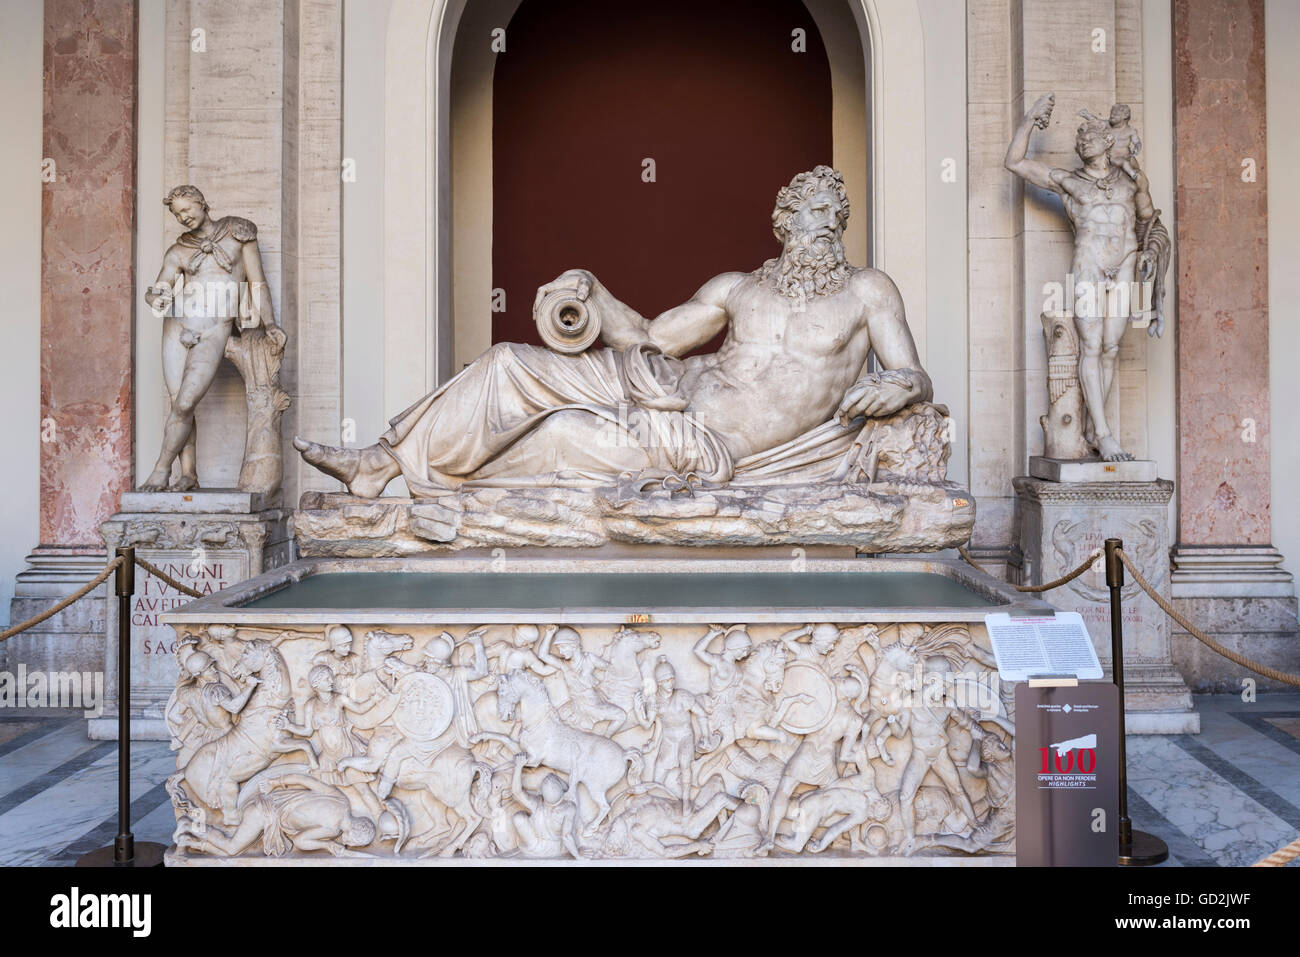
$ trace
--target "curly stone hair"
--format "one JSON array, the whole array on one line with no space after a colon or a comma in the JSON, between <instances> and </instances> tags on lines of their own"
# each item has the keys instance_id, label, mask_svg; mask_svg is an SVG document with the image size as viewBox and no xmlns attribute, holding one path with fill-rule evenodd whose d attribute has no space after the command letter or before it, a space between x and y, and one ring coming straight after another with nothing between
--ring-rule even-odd
<instances>
[{"instance_id":1,"label":"curly stone hair","mask_svg":"<svg viewBox=\"0 0 1300 957\"><path fill-rule=\"evenodd\" d=\"M1076 132L1076 142L1086 134L1098 135L1110 139L1113 143L1114 135L1108 121L1104 118L1098 117L1085 110L1080 112L1081 121Z\"/></svg>"},{"instance_id":2,"label":"curly stone hair","mask_svg":"<svg viewBox=\"0 0 1300 957\"><path fill-rule=\"evenodd\" d=\"M204 196L198 188L192 185L182 185L173 188L168 192L163 201L166 206L170 209L174 201L181 199L189 199L200 203L207 211L209 208Z\"/></svg>"},{"instance_id":3,"label":"curly stone hair","mask_svg":"<svg viewBox=\"0 0 1300 957\"><path fill-rule=\"evenodd\" d=\"M825 165L819 165L812 170L800 173L793 178L788 186L782 187L778 193L772 216L773 231L779 241L784 245L789 235L789 224L807 199L822 189L834 190L840 204L838 226L841 231L845 228L850 214L850 204L842 176L837 170Z\"/></svg>"}]
</instances>

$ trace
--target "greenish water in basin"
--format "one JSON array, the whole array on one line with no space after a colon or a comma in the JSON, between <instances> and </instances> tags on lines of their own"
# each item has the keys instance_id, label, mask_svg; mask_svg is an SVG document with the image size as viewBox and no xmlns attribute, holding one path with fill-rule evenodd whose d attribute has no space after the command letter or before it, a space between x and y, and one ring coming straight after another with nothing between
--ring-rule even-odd
<instances>
[{"instance_id":1,"label":"greenish water in basin","mask_svg":"<svg viewBox=\"0 0 1300 957\"><path fill-rule=\"evenodd\" d=\"M813 607L860 608L887 607L914 608L938 607L977 608L1000 605L945 576L924 572L883 571L851 573L762 573L758 574L692 573L621 574L358 572L322 572L243 605L251 609L497 609L508 610L581 607L643 610L656 608L759 607L794 608Z\"/></svg>"}]
</instances>

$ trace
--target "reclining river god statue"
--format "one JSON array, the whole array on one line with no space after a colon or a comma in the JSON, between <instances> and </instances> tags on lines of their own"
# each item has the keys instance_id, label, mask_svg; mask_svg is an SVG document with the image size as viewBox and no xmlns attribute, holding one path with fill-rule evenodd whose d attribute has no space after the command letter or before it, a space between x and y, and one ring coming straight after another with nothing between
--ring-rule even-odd
<instances>
[{"instance_id":1,"label":"reclining river god statue","mask_svg":"<svg viewBox=\"0 0 1300 957\"><path fill-rule=\"evenodd\" d=\"M499 342L447 383L394 418L377 443L355 450L295 439L303 459L345 484L352 500L377 498L400 475L415 499L436 504L416 523L425 539L472 544L537 543L537 536L467 535L466 514L486 505L482 490L516 490L509 498L525 518L564 503L591 518L594 510L564 490L584 490L588 504L595 490L613 490L594 511L590 537L564 544L595 544L605 540L695 542L688 533L629 531L633 513L647 502L682 496L738 511L727 544L800 541L800 527L820 542L899 545L908 549L941 548L964 540L974 516L968 494L945 482L949 424L945 408L930 405L932 386L918 356L898 289L885 273L848 264L842 239L850 208L841 174L825 165L797 175L778 195L771 219L782 253L751 272L726 272L707 281L689 301L649 320L618 299L591 272L574 268L538 290L535 313L560 296L582 312L582 322L598 321L603 348L565 349ZM875 484L892 481L946 490L933 499L946 521L904 521L903 503ZM867 515L824 533L809 529L809 517L835 503L853 513L845 484L877 493L861 500ZM331 537L321 525L327 498L316 493L296 519L300 541ZM745 520L757 506L781 528L756 531ZM689 354L725 330L725 340L717 353ZM903 523L930 530L897 542L890 538ZM655 522L672 524L672 508L657 511ZM610 530L612 511L620 511L620 530Z\"/></svg>"}]
</instances>

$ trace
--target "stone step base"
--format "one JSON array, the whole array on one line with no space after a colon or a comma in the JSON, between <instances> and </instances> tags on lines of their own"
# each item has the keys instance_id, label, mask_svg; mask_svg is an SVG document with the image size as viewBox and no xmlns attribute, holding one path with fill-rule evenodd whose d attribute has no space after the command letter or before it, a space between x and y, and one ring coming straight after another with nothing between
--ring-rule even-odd
<instances>
[{"instance_id":1,"label":"stone step base","mask_svg":"<svg viewBox=\"0 0 1300 957\"><path fill-rule=\"evenodd\" d=\"M130 727L130 740L145 741L170 741L170 734L163 718L131 718ZM118 740L118 720L116 716L105 715L87 720L87 734L90 739L103 741Z\"/></svg>"},{"instance_id":2,"label":"stone step base","mask_svg":"<svg viewBox=\"0 0 1300 957\"><path fill-rule=\"evenodd\" d=\"M279 857L231 857L191 854L178 850L173 844L166 853L164 860L166 867L278 867L339 867L475 867L486 866L503 867L608 866L735 867L1009 867L1016 866L1016 857L1012 854L981 856L954 855L950 856L878 857L818 855L812 858L779 857L755 858L687 858L672 860L657 858L625 858L600 860L497 858L493 859L365 857L336 857L326 854L308 855L290 854Z\"/></svg>"}]
</instances>

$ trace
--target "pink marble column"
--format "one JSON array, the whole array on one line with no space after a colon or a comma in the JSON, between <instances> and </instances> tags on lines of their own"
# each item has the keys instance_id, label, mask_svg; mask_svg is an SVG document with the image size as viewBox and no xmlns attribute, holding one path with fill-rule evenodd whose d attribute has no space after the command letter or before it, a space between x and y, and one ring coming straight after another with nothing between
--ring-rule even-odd
<instances>
[{"instance_id":1,"label":"pink marble column","mask_svg":"<svg viewBox=\"0 0 1300 957\"><path fill-rule=\"evenodd\" d=\"M105 546L98 527L117 511L120 493L133 483L132 358L133 345L136 51L136 7L133 0L46 0L44 7L44 87L41 303L41 423L39 544L27 557L28 568L17 576L10 615L15 622L34 616L84 583L103 567ZM0 647L0 665L24 664L30 670L101 670L104 666L104 588Z\"/></svg>"},{"instance_id":2,"label":"pink marble column","mask_svg":"<svg viewBox=\"0 0 1300 957\"><path fill-rule=\"evenodd\" d=\"M1265 160L1264 0L1174 0L1177 179L1179 543L1194 545L1266 545L1270 540L1270 495L1267 254L1267 171ZM1254 160L1255 181L1243 181L1243 161Z\"/></svg>"},{"instance_id":3,"label":"pink marble column","mask_svg":"<svg viewBox=\"0 0 1300 957\"><path fill-rule=\"evenodd\" d=\"M136 8L133 0L45 0L44 157L53 161L56 180L44 184L43 210L41 354L41 411L43 430L40 481L40 552L103 555L99 524L116 512L120 493L132 483L132 342L133 334L136 54Z\"/></svg>"},{"instance_id":4,"label":"pink marble column","mask_svg":"<svg viewBox=\"0 0 1300 957\"><path fill-rule=\"evenodd\" d=\"M1178 609L1228 647L1288 672L1300 665L1294 581L1271 542L1268 249L1265 53L1265 0L1173 0L1178 290L1176 324L1178 368L1178 541L1172 552L1171 595ZM1194 690L1240 691L1242 678L1248 675L1265 689L1270 683L1230 663L1174 629L1174 663Z\"/></svg>"}]
</instances>

